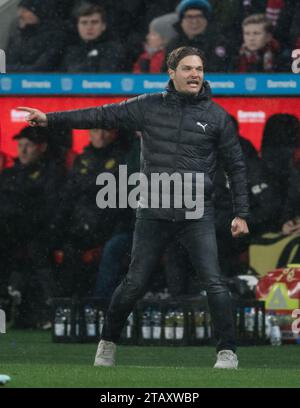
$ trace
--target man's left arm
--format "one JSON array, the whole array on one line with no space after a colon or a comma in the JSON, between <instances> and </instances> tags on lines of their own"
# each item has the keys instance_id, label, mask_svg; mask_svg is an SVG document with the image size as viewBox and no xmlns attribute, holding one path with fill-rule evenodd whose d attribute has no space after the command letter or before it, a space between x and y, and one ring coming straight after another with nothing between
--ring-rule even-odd
<instances>
[{"instance_id":1,"label":"man's left arm","mask_svg":"<svg viewBox=\"0 0 300 408\"><path fill-rule=\"evenodd\" d=\"M230 118L227 114L224 119L224 123L221 128L219 144L219 156L221 159L228 177L232 196L234 218L231 225L231 230L233 237L240 236L249 233L247 223L247 219L249 215L249 208L248 187L246 166L241 148L235 128Z\"/></svg>"}]
</instances>

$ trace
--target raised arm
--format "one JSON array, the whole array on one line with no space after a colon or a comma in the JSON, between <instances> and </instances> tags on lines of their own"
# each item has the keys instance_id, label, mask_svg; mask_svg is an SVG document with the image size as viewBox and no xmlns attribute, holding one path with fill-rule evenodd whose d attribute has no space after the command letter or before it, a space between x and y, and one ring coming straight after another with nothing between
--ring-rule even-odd
<instances>
[{"instance_id":1,"label":"raised arm","mask_svg":"<svg viewBox=\"0 0 300 408\"><path fill-rule=\"evenodd\" d=\"M110 104L98 107L68 111L52 112L46 114L36 109L25 107L19 107L18 109L28 112L29 114L26 119L30 126L40 126L44 127L48 126L59 127L68 127L74 129L88 129L97 128L110 129L125 128L135 130L141 130L143 126L143 119L142 102L145 98L145 96L139 96L117 104Z\"/></svg>"}]
</instances>

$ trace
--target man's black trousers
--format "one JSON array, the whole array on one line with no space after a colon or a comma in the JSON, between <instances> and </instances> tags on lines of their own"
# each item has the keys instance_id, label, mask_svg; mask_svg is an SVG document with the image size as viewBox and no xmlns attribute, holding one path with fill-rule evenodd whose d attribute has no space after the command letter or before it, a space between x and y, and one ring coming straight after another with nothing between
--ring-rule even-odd
<instances>
[{"instance_id":1,"label":"man's black trousers","mask_svg":"<svg viewBox=\"0 0 300 408\"><path fill-rule=\"evenodd\" d=\"M224 350L236 350L235 332L232 311L231 301L228 289L221 278L218 260L217 247L213 217L209 216L202 219L176 222L160 220L140 219L136 221L133 243L131 261L128 273L124 279L114 292L107 313L102 333L101 338L108 341L117 342L128 316L133 309L138 299L142 297L146 291L149 283L166 246L175 238L186 248L194 268L199 273L208 297L208 302L217 343L217 351Z\"/></svg>"}]
</instances>

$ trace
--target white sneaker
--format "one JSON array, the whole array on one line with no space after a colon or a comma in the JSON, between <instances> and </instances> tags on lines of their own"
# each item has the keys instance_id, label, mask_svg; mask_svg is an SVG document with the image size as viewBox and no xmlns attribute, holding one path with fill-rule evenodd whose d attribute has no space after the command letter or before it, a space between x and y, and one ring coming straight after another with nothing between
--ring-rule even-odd
<instances>
[{"instance_id":1,"label":"white sneaker","mask_svg":"<svg viewBox=\"0 0 300 408\"><path fill-rule=\"evenodd\" d=\"M225 369L237 369L238 367L238 360L237 356L233 351L229 350L222 350L218 352L217 356L217 360L214 366L214 368Z\"/></svg>"},{"instance_id":2,"label":"white sneaker","mask_svg":"<svg viewBox=\"0 0 300 408\"><path fill-rule=\"evenodd\" d=\"M115 362L116 344L112 342L103 340L100 340L97 350L95 358L94 366L115 366Z\"/></svg>"}]
</instances>

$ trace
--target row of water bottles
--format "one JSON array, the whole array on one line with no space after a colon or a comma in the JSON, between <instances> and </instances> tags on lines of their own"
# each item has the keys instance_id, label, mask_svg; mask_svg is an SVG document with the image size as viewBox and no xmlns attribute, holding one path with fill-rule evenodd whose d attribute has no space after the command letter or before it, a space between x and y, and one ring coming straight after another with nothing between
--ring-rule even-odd
<instances>
[{"instance_id":1,"label":"row of water bottles","mask_svg":"<svg viewBox=\"0 0 300 408\"><path fill-rule=\"evenodd\" d=\"M264 312L260 309L256 310L255 308L248 308L244 308L244 334L251 338L255 336L255 329L257 330L257 334L259 338L265 338L269 340L271 345L282 345L282 335L278 319L274 313L267 313L264 318ZM237 310L236 321L238 331L241 327L241 315L240 310ZM257 324L257 328L255 327Z\"/></svg>"},{"instance_id":2,"label":"row of water bottles","mask_svg":"<svg viewBox=\"0 0 300 408\"><path fill-rule=\"evenodd\" d=\"M148 307L142 311L141 332L142 338L148 340L159 340L163 338L166 340L182 340L185 335L185 330L190 330L190 325L186 323L186 318L190 319L191 315L190 311L186 316L184 309L179 307L169 308L163 312L160 309ZM209 314L203 311L194 311L195 335L196 339L211 338L211 327Z\"/></svg>"},{"instance_id":3,"label":"row of water bottles","mask_svg":"<svg viewBox=\"0 0 300 408\"><path fill-rule=\"evenodd\" d=\"M256 310L254 307L246 307L244 308L238 308L236 312L236 326L240 336L245 336L250 339L255 337L264 338L264 315L261 309ZM243 321L241 320L243 315Z\"/></svg>"},{"instance_id":4,"label":"row of water bottles","mask_svg":"<svg viewBox=\"0 0 300 408\"><path fill-rule=\"evenodd\" d=\"M166 340L177 339L183 339L184 335L184 311L180 308L177 309L173 308L168 309L163 315L162 310L158 309L149 307L143 310L141 324L141 332L142 338L146 340L149 339L160 340L163 336Z\"/></svg>"},{"instance_id":5,"label":"row of water bottles","mask_svg":"<svg viewBox=\"0 0 300 408\"><path fill-rule=\"evenodd\" d=\"M95 337L99 337L102 331L104 322L104 311L100 309L87 305L81 311L78 307L75 312L74 320L72 320L72 314L71 307L58 306L55 311L54 324L54 335L57 337L70 337L74 336L77 337L84 336L90 338ZM132 312L128 318L123 334L124 338L132 338L133 334L133 316ZM72 330L72 325L74 326Z\"/></svg>"},{"instance_id":6,"label":"row of water bottles","mask_svg":"<svg viewBox=\"0 0 300 408\"><path fill-rule=\"evenodd\" d=\"M101 335L104 323L104 312L103 310L87 306L85 306L84 311L85 333L87 337L93 337ZM126 324L122 333L122 337L130 340L133 336L133 328L134 324L133 313L131 313L128 317Z\"/></svg>"}]
</instances>

